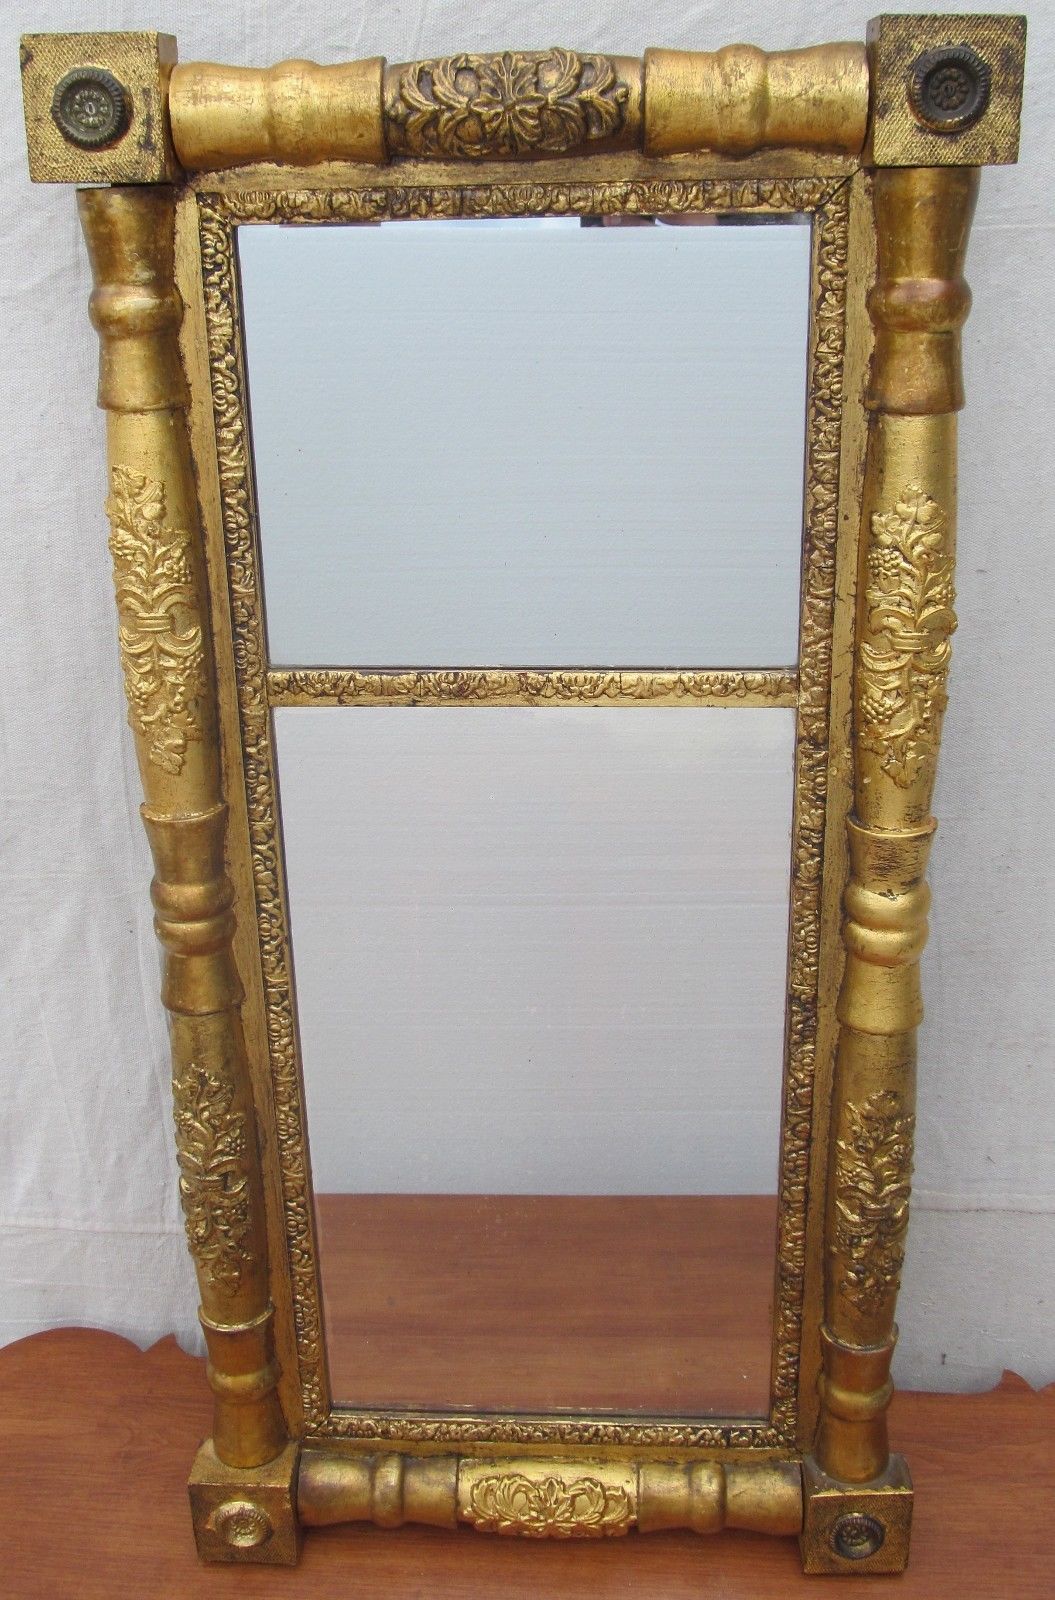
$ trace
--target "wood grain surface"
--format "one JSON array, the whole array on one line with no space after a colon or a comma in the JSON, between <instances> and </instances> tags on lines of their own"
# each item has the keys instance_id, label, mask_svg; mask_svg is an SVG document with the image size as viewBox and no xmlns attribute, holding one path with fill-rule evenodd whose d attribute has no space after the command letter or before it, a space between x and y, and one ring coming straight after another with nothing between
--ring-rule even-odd
<instances>
[{"instance_id":1,"label":"wood grain surface","mask_svg":"<svg viewBox=\"0 0 1055 1600\"><path fill-rule=\"evenodd\" d=\"M111 1333L66 1329L36 1335L0 1351L0 1594L13 1600L193 1600L355 1596L357 1600L698 1600L768 1600L813 1592L825 1600L876 1593L902 1600L1047 1600L1055 1590L1050 1518L1055 1498L1055 1386L1038 1394L1010 1375L990 1394L967 1396L902 1395L895 1402L892 1431L909 1458L918 1489L911 1569L903 1578L864 1580L802 1577L795 1542L733 1533L706 1540L690 1534L635 1535L598 1545L543 1544L412 1527L392 1533L358 1525L309 1532L299 1569L202 1568L195 1555L184 1486L193 1451L208 1427L209 1407L202 1366L168 1339L144 1353Z\"/></svg>"},{"instance_id":2,"label":"wood grain surface","mask_svg":"<svg viewBox=\"0 0 1055 1600\"><path fill-rule=\"evenodd\" d=\"M768 1408L776 1230L775 1196L329 1195L316 1196L322 1279L333 1395L342 1403L366 1406L461 1406L490 1410L612 1409L681 1414L763 1415Z\"/></svg>"}]
</instances>

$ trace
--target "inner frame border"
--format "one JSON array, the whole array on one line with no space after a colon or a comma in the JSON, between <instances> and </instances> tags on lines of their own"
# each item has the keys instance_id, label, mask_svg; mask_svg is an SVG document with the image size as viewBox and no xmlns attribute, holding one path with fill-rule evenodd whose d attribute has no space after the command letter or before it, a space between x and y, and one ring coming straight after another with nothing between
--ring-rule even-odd
<instances>
[{"instance_id":1,"label":"inner frame border","mask_svg":"<svg viewBox=\"0 0 1055 1600\"><path fill-rule=\"evenodd\" d=\"M197 193L209 373L234 661L233 666L267 1038L285 1240L271 1242L289 1277L305 1437L356 1442L585 1446L708 1450L796 1450L806 1257L806 1220L812 1137L826 809L846 320L849 188L845 176L471 183L454 185L400 184L285 189L235 188ZM386 1410L332 1406L326 1364L300 1058L297 1036L272 740L271 714L234 230L240 223L336 223L412 217L652 214L666 212L813 213L799 672L795 697L785 674L781 693L797 706L788 979L771 1406L765 1419L679 1419ZM725 704L745 703L736 693L720 696Z\"/></svg>"}]
</instances>

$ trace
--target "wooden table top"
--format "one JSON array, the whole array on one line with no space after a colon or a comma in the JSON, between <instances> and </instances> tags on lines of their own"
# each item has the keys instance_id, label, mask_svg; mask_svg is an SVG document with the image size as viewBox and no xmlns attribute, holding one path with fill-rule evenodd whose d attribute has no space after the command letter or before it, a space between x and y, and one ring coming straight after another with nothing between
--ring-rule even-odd
<instances>
[{"instance_id":1,"label":"wooden table top","mask_svg":"<svg viewBox=\"0 0 1055 1600\"><path fill-rule=\"evenodd\" d=\"M912 1561L904 1577L870 1580L802 1577L795 1541L740 1534L704 1538L680 1533L639 1536L596 1544L538 1543L420 1528L388 1532L364 1525L309 1531L298 1570L199 1566L194 1549L184 1484L195 1447L208 1428L210 1407L201 1362L183 1354L170 1338L145 1353L110 1333L65 1329L34 1336L0 1351L0 1594L13 1600L193 1600L355 1596L357 1600L651 1600L757 1600L815 1593L823 1600L877 1594L910 1600L1049 1600L1055 1593L1055 1555L1050 1528L1055 1496L1055 1386L1038 1394L1012 1376L988 1394L963 1396L903 1395L895 1399L892 1424L897 1444L909 1458L917 1489Z\"/></svg>"}]
</instances>

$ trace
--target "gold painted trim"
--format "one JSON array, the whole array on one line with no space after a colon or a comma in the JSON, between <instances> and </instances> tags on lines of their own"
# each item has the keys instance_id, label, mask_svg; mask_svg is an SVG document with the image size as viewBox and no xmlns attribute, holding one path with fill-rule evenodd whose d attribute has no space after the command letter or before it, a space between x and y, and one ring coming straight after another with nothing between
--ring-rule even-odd
<instances>
[{"instance_id":1,"label":"gold painted trim","mask_svg":"<svg viewBox=\"0 0 1055 1600\"><path fill-rule=\"evenodd\" d=\"M712 1450L779 1450L795 1446L805 1284L807 1180L811 1146L821 928L821 873L825 831L845 333L849 190L844 180L754 176L747 178L482 183L456 188L396 184L292 190L238 189L198 193L203 285L223 529L226 549L246 797L298 1361L305 1423L310 1438L389 1441L397 1450L413 1443ZM304 686L304 675L267 669L258 542L234 249L234 227L244 223L302 223L407 216L663 213L746 209L814 213L802 599L796 755L787 1042L780 1173L779 1257L770 1415L762 1419L650 1419L376 1411L332 1406L326 1371L301 1076L294 1010L270 716L274 688Z\"/></svg>"},{"instance_id":2,"label":"gold painted trim","mask_svg":"<svg viewBox=\"0 0 1055 1600\"><path fill-rule=\"evenodd\" d=\"M798 694L798 673L779 669L665 671L661 670L610 671L587 669L427 669L380 671L352 668L278 668L267 673L267 696L271 707L325 705L514 705L621 704L796 707Z\"/></svg>"},{"instance_id":3,"label":"gold painted trim","mask_svg":"<svg viewBox=\"0 0 1055 1600\"><path fill-rule=\"evenodd\" d=\"M439 1454L421 1457L393 1452L355 1455L310 1443L302 1453L297 1490L299 1516L305 1525L321 1526L348 1521L367 1521L388 1529L414 1523L453 1529L461 1521L482 1532L539 1539L589 1539L622 1536L634 1528L643 1534L679 1528L709 1536L729 1526L772 1535L797 1534L803 1522L803 1491L799 1462L785 1459L714 1462L627 1461L588 1459L577 1463L553 1457L513 1457L502 1460Z\"/></svg>"}]
</instances>

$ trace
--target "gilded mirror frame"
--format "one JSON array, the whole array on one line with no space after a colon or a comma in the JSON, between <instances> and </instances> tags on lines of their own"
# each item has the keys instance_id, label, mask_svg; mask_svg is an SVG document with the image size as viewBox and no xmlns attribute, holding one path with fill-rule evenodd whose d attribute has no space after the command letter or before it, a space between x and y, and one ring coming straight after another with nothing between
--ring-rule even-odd
<instances>
[{"instance_id":1,"label":"gilded mirror frame","mask_svg":"<svg viewBox=\"0 0 1055 1600\"><path fill-rule=\"evenodd\" d=\"M162 34L30 35L22 43L31 176L86 185L78 199L95 280L91 316L101 338L100 402L108 416L111 533L122 661L143 786L171 1033L180 1188L201 1296L215 1423L190 1476L199 1554L219 1561L294 1562L303 1526L355 1519L583 1539L681 1527L705 1533L729 1526L799 1536L808 1572L892 1572L906 1563L913 1491L903 1458L889 1451L886 1414L909 1192L930 811L953 628L956 412L963 403L958 337L970 300L961 272L981 165L1016 159L1025 31L1021 17L883 17L866 42L767 55L743 45L712 53L648 51L643 61L556 50L319 68L301 61L262 71L176 63L175 42ZM327 1378L270 725L276 705L778 705L796 708L793 864L770 1415L759 1420L372 1410L332 1405ZM812 240L800 652L796 669L595 670L276 668L267 661L235 243L237 227L468 216L664 214L808 214Z\"/></svg>"}]
</instances>

